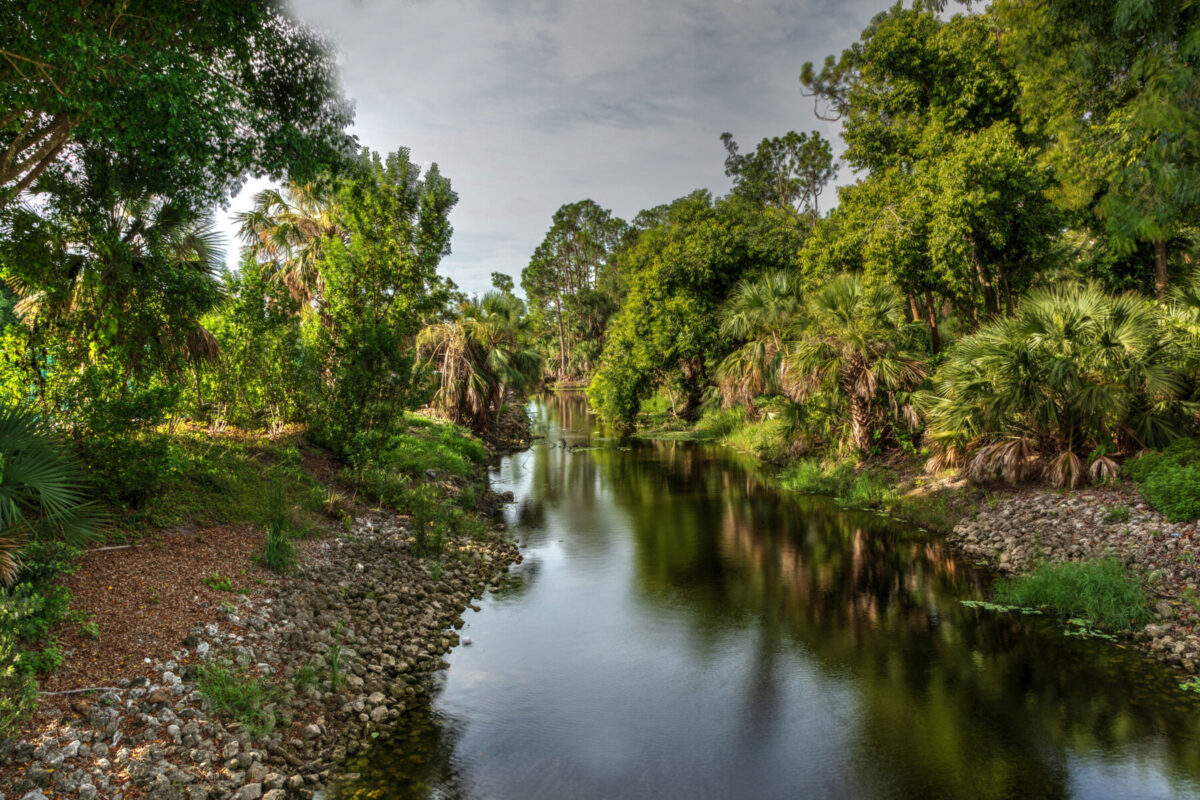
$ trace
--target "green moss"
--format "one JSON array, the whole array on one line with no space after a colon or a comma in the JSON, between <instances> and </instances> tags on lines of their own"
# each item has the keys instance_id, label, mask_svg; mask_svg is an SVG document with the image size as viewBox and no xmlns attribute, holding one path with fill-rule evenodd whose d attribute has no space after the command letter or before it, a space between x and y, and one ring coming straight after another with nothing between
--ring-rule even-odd
<instances>
[{"instance_id":1,"label":"green moss","mask_svg":"<svg viewBox=\"0 0 1200 800\"><path fill-rule=\"evenodd\" d=\"M1065 618L1085 618L1101 628L1119 630L1148 621L1148 598L1144 587L1118 559L1109 558L1077 563L1046 564L1024 576L1000 582L995 589L998 602L1016 606L1052 608Z\"/></svg>"}]
</instances>

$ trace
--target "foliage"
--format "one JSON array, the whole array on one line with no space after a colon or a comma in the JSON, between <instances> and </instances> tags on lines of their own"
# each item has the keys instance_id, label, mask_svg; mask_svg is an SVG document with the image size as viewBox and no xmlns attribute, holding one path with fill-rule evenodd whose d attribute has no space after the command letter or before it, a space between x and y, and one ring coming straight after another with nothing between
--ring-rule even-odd
<instances>
[{"instance_id":1,"label":"foliage","mask_svg":"<svg viewBox=\"0 0 1200 800\"><path fill-rule=\"evenodd\" d=\"M788 345L779 371L782 390L798 402L820 392L837 395L847 404L852 443L863 456L890 440L896 427L916 427L916 415L908 397L927 376L923 354L912 348L913 334L903 314L901 297L888 285L868 284L857 276L847 275L834 279L811 296L806 306L804 327Z\"/></svg>"},{"instance_id":2,"label":"foliage","mask_svg":"<svg viewBox=\"0 0 1200 800\"><path fill-rule=\"evenodd\" d=\"M1039 607L1052 607L1064 618L1082 617L1105 629L1119 630L1140 625L1149 619L1147 594L1140 582L1130 575L1124 564L1114 557L1090 561L1042 565L1027 575L999 582L995 593L1000 602L1016 606Z\"/></svg>"},{"instance_id":3,"label":"foliage","mask_svg":"<svg viewBox=\"0 0 1200 800\"><path fill-rule=\"evenodd\" d=\"M665 383L671 396L680 395L679 404L672 400L676 415L692 422L698 417L704 389L725 351L725 342L711 322L726 294L749 269L785 266L779 260L785 257L766 233L756 211L732 202L713 203L708 193L700 190L649 216L654 220L623 255L622 265L629 291L620 310L611 321L600 366L589 390L589 398L601 416L629 424L658 384ZM794 220L778 222L793 231Z\"/></svg>"},{"instance_id":4,"label":"foliage","mask_svg":"<svg viewBox=\"0 0 1200 800\"><path fill-rule=\"evenodd\" d=\"M791 131L780 137L764 138L752 154L741 154L732 134L726 132L720 136L728 154L725 163L725 174L734 179L733 193L765 206L770 206L806 214L815 222L820 217L818 200L825 186L836 176L837 168L829 143L816 130L809 134Z\"/></svg>"},{"instance_id":5,"label":"foliage","mask_svg":"<svg viewBox=\"0 0 1200 800\"><path fill-rule=\"evenodd\" d=\"M273 731L277 721L274 705L281 699L281 692L267 678L241 671L229 664L213 662L199 665L196 683L197 689L216 713L241 724L252 737Z\"/></svg>"},{"instance_id":6,"label":"foliage","mask_svg":"<svg viewBox=\"0 0 1200 800\"><path fill-rule=\"evenodd\" d=\"M95 536L104 518L88 495L86 478L79 464L30 411L11 407L0 410L0 583L11 584L18 574L20 548L28 542L42 543L55 540L76 544Z\"/></svg>"},{"instance_id":7,"label":"foliage","mask_svg":"<svg viewBox=\"0 0 1200 800\"><path fill-rule=\"evenodd\" d=\"M1096 449L1114 445L1119 452L1165 445L1185 431L1191 406L1186 401L1187 384L1179 370L1181 354L1175 343L1163 334L1162 309L1133 294L1108 295L1095 282L1036 291L1023 300L1014 318L994 321L960 342L937 373L932 391L922 399L928 427L927 439L935 456L935 466L965 464L971 477L980 480L1001 477L1012 484L1044 473L1055 485L1077 485L1085 481L1090 467L1083 460L1096 452L1090 469L1094 477L1114 472L1112 459Z\"/></svg>"},{"instance_id":8,"label":"foliage","mask_svg":"<svg viewBox=\"0 0 1200 800\"><path fill-rule=\"evenodd\" d=\"M1200 518L1200 441L1193 439L1178 439L1161 451L1145 453L1126 462L1122 471L1138 483L1142 494L1151 505L1162 512L1173 522L1187 522Z\"/></svg>"},{"instance_id":9,"label":"foliage","mask_svg":"<svg viewBox=\"0 0 1200 800\"><path fill-rule=\"evenodd\" d=\"M1200 193L1200 101L1194 89L1200 79L1200 10L1189 0L1116 0L1104 3L1087 3L1074 0L1001 0L994 10L1007 56L1017 65L1022 77L1022 108L1030 125L1044 130L1050 143L1047 158L1060 182L1056 197L1064 207L1097 217L1116 250L1130 252L1141 242L1153 243L1155 288L1161 299L1168 287L1168 244L1188 223L1194 224Z\"/></svg>"},{"instance_id":10,"label":"foliage","mask_svg":"<svg viewBox=\"0 0 1200 800\"><path fill-rule=\"evenodd\" d=\"M269 496L267 528L263 546L258 559L271 570L282 573L290 571L296 564L297 554L293 538L291 517L286 495L281 487L276 487Z\"/></svg>"},{"instance_id":11,"label":"foliage","mask_svg":"<svg viewBox=\"0 0 1200 800\"><path fill-rule=\"evenodd\" d=\"M615 259L618 250L632 234L625 222L590 199L564 205L555 212L550 229L522 272L521 281L530 305L532 322L546 351L546 361L555 367L555 373L559 378L590 373L603 345L606 326L619 301L622 285Z\"/></svg>"},{"instance_id":12,"label":"foliage","mask_svg":"<svg viewBox=\"0 0 1200 800\"><path fill-rule=\"evenodd\" d=\"M167 194L189 206L218 201L232 193L245 173L307 177L338 161L348 149L349 106L338 91L332 51L320 35L296 22L282 3L271 0L190 0L181 4L132 0L120 3L7 3L0 7L0 109L0 207L47 172L65 171L81 150L97 152L111 160L123 180L152 194Z\"/></svg>"},{"instance_id":13,"label":"foliage","mask_svg":"<svg viewBox=\"0 0 1200 800\"><path fill-rule=\"evenodd\" d=\"M477 433L486 433L497 423L509 396L522 397L541 377L541 359L529 343L529 327L523 302L510 293L488 292L480 302L469 302L459 309L459 317L426 327L417 338L417 357L428 363L438 375L439 387L431 403L452 421L469 427Z\"/></svg>"},{"instance_id":14,"label":"foliage","mask_svg":"<svg viewBox=\"0 0 1200 800\"><path fill-rule=\"evenodd\" d=\"M435 313L444 303L446 288L436 274L437 265L450 251L451 226L447 217L458 198L434 163L424 175L404 147L384 158L364 150L354 175L341 183L336 196L335 222L347 232L343 240L333 236L323 244L319 265L330 323L318 332L324 379L315 426L319 439L338 452L362 459L367 444L362 435L386 427L395 416L427 399L420 373L415 372L411 341L420 329L423 315Z\"/></svg>"}]
</instances>

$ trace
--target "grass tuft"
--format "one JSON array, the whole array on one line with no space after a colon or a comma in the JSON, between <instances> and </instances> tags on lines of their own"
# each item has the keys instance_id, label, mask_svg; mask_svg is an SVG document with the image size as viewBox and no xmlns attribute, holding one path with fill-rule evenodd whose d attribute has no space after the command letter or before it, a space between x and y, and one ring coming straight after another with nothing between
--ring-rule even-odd
<instances>
[{"instance_id":1,"label":"grass tuft","mask_svg":"<svg viewBox=\"0 0 1200 800\"><path fill-rule=\"evenodd\" d=\"M1008 605L1030 607L1050 607L1066 618L1085 618L1100 627L1114 631L1143 624L1149 619L1147 594L1141 583L1115 557L1084 562L1042 565L1027 575L998 583L996 590L997 601Z\"/></svg>"},{"instance_id":2,"label":"grass tuft","mask_svg":"<svg viewBox=\"0 0 1200 800\"><path fill-rule=\"evenodd\" d=\"M280 691L264 677L236 671L225 664L213 663L199 666L197 688L208 701L215 712L240 723L253 737L274 730L276 720L274 705L280 698Z\"/></svg>"}]
</instances>

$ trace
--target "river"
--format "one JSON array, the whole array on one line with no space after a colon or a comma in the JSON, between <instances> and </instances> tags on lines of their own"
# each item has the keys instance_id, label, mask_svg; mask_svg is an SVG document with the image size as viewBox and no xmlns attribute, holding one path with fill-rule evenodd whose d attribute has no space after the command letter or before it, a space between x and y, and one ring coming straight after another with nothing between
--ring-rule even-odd
<instances>
[{"instance_id":1,"label":"river","mask_svg":"<svg viewBox=\"0 0 1200 800\"><path fill-rule=\"evenodd\" d=\"M526 451L504 458L492 475L493 488L515 492L504 519L526 555L501 591L487 597L460 632L473 642L455 649L430 704L413 710L395 737L378 743L350 766L363 776L342 795L355 798L498 800L655 800L839 798L892 799L972 798L1200 798L1200 701L1178 688L1175 676L1137 652L1109 642L1069 636L1046 618L965 607L961 601L985 597L989 576L955 556L938 538L879 515L843 510L826 499L780 495L734 454L721 448L674 442L623 442L605 436L579 395L547 396L530 408L541 439Z\"/></svg>"}]
</instances>

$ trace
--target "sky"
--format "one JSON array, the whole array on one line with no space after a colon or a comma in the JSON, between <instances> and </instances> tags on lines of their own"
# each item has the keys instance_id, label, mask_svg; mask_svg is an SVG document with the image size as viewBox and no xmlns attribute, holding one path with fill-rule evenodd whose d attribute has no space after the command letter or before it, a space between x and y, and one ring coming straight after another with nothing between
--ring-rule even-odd
<instances>
[{"instance_id":1,"label":"sky","mask_svg":"<svg viewBox=\"0 0 1200 800\"><path fill-rule=\"evenodd\" d=\"M418 163L437 162L461 198L452 213L453 251L439 268L470 295L488 290L491 272L505 272L517 280L560 205L589 198L624 218L704 187L719 195L728 191L720 133L730 131L746 151L766 136L818 129L839 148L836 124L816 118L812 99L802 96L798 76L804 61L820 62L854 42L871 17L891 4L887 0L396 0L292 0L295 15L329 34L338 51L344 90L356 105L355 133L362 144L384 152L407 146ZM236 260L231 214L248 207L251 193L266 184L251 182L219 218L232 265ZM837 183L853 180L848 169L841 168ZM832 187L821 200L823 209L833 204Z\"/></svg>"}]
</instances>

